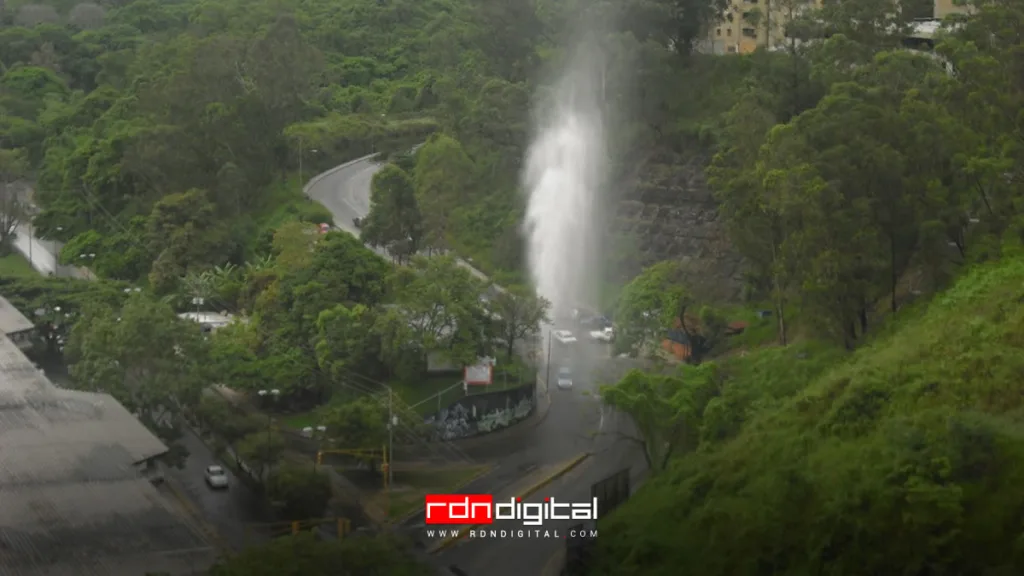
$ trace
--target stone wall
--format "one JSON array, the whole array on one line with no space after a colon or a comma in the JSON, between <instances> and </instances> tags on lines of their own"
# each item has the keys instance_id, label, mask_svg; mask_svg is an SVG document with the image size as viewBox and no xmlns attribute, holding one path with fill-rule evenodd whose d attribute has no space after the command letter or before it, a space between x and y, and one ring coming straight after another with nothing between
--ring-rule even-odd
<instances>
[{"instance_id":1,"label":"stone wall","mask_svg":"<svg viewBox=\"0 0 1024 576\"><path fill-rule=\"evenodd\" d=\"M742 260L732 247L723 223L718 216L717 205L703 173L708 160L707 154L694 150L677 156L653 158L638 169L636 183L626 186L617 199L616 209L610 223L610 229L619 242L629 242L632 257L623 259L617 270L620 280L628 281L645 267L662 260L674 259L685 263L692 276L695 290L704 298L732 300L738 298L742 287Z\"/></svg>"},{"instance_id":2,"label":"stone wall","mask_svg":"<svg viewBox=\"0 0 1024 576\"><path fill-rule=\"evenodd\" d=\"M535 383L531 382L527 385L500 391L468 395L460 399L426 419L426 423L433 428L434 441L450 441L488 433L503 429L519 422L530 416L535 408Z\"/></svg>"}]
</instances>

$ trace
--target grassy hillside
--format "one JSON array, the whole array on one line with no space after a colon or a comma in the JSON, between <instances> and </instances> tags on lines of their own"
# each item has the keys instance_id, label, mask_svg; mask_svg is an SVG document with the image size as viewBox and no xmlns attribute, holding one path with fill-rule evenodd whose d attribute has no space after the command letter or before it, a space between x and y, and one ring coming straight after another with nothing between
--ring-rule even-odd
<instances>
[{"instance_id":1,"label":"grassy hillside","mask_svg":"<svg viewBox=\"0 0 1024 576\"><path fill-rule=\"evenodd\" d=\"M731 434L721 417L705 415L701 449L682 459L636 494L629 504L601 522L599 574L687 575L808 574L851 575L880 574L1020 574L1024 568L1020 515L1024 502L1024 431L1021 407L1024 396L1024 259L1017 257L976 269L902 325L838 362L829 350L772 348L729 360L718 412L736 415L737 434Z\"/></svg>"}]
</instances>

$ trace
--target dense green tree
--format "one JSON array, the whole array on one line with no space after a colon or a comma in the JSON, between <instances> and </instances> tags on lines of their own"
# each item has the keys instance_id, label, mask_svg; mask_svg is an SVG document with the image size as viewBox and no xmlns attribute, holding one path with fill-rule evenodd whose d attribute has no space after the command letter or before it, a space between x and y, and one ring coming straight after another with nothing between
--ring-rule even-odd
<instances>
[{"instance_id":1,"label":"dense green tree","mask_svg":"<svg viewBox=\"0 0 1024 576\"><path fill-rule=\"evenodd\" d=\"M422 243L423 226L412 179L405 171L393 164L388 164L373 176L371 185L370 210L362 225L359 238L371 245L385 248L388 252L401 262L417 253Z\"/></svg>"},{"instance_id":2,"label":"dense green tree","mask_svg":"<svg viewBox=\"0 0 1024 576\"><path fill-rule=\"evenodd\" d=\"M293 465L280 466L273 471L268 481L268 494L272 501L279 503L281 513L286 519L301 520L321 518L332 495L331 481L326 472L315 470L311 467L301 467Z\"/></svg>"},{"instance_id":3,"label":"dense green tree","mask_svg":"<svg viewBox=\"0 0 1024 576\"><path fill-rule=\"evenodd\" d=\"M241 462L249 466L255 480L262 483L267 482L274 467L280 463L286 448L285 440L279 432L273 429L270 422L264 422L264 429L251 432L239 441L237 445L237 454Z\"/></svg>"},{"instance_id":4,"label":"dense green tree","mask_svg":"<svg viewBox=\"0 0 1024 576\"><path fill-rule=\"evenodd\" d=\"M107 308L118 309L128 296L128 286L120 283L105 281L87 283L67 278L38 277L22 278L0 278L0 293L28 318L35 323L38 346L33 352L39 353L47 360L60 359L63 355L63 347L82 312L94 308Z\"/></svg>"},{"instance_id":5,"label":"dense green tree","mask_svg":"<svg viewBox=\"0 0 1024 576\"><path fill-rule=\"evenodd\" d=\"M487 337L487 317L481 302L483 284L451 256L429 258L415 257L409 266L396 269L391 285L394 303L379 317L377 330L383 337L382 345L384 356L395 360L410 347L425 353L439 353L457 364L472 364L480 356L490 352L490 344Z\"/></svg>"},{"instance_id":6,"label":"dense green tree","mask_svg":"<svg viewBox=\"0 0 1024 576\"><path fill-rule=\"evenodd\" d=\"M386 443L387 439L388 419L387 398L385 392L384 397L361 395L348 400L334 403L322 409L321 420L327 428L328 432L335 441L347 449L360 449L364 448L375 449Z\"/></svg>"},{"instance_id":7,"label":"dense green tree","mask_svg":"<svg viewBox=\"0 0 1024 576\"><path fill-rule=\"evenodd\" d=\"M201 387L205 386L208 351L197 324L180 320L171 308L142 294L129 297L122 308L96 307L85 310L71 332L66 349L71 375L76 386L84 390L106 392L113 396L148 427L175 448L181 448L172 442L180 435L178 415L183 408L198 405Z\"/></svg>"},{"instance_id":8,"label":"dense green tree","mask_svg":"<svg viewBox=\"0 0 1024 576\"><path fill-rule=\"evenodd\" d=\"M506 356L512 358L516 342L521 342L538 333L542 324L549 322L550 302L539 296L530 288L523 286L513 286L499 292L491 299L489 307L496 334L504 341Z\"/></svg>"},{"instance_id":9,"label":"dense green tree","mask_svg":"<svg viewBox=\"0 0 1024 576\"><path fill-rule=\"evenodd\" d=\"M419 208L422 214L425 233L424 243L428 249L443 250L450 246L450 231L453 215L457 209L465 203L473 186L474 170L473 164L458 142L448 136L437 135L430 138L424 146L417 151L414 172L416 196Z\"/></svg>"}]
</instances>

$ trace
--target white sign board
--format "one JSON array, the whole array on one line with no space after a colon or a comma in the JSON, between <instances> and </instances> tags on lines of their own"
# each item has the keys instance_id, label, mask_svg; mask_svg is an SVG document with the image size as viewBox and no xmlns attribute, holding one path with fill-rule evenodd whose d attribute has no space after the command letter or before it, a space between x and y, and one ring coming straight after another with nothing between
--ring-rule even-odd
<instances>
[{"instance_id":1,"label":"white sign board","mask_svg":"<svg viewBox=\"0 0 1024 576\"><path fill-rule=\"evenodd\" d=\"M490 385L493 380L493 365L489 364L479 364L471 366L464 367L464 380L467 385Z\"/></svg>"}]
</instances>

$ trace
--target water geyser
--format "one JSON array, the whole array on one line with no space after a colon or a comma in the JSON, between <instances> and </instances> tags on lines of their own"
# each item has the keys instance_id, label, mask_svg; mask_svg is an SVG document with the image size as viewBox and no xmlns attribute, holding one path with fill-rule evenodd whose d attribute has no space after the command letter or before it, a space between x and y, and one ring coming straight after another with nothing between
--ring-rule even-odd
<instances>
[{"instance_id":1,"label":"water geyser","mask_svg":"<svg viewBox=\"0 0 1024 576\"><path fill-rule=\"evenodd\" d=\"M599 104L601 93L601 66L595 51L583 45L567 63L551 94L539 100L539 110L535 110L535 135L528 150L523 180L528 199L525 227L529 268L537 292L552 303L552 318L562 318L575 308L596 302L598 294L598 200L606 162L602 115Z\"/></svg>"}]
</instances>

